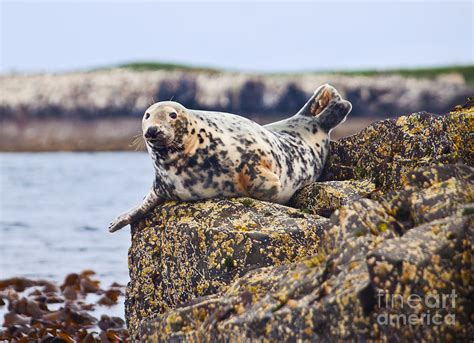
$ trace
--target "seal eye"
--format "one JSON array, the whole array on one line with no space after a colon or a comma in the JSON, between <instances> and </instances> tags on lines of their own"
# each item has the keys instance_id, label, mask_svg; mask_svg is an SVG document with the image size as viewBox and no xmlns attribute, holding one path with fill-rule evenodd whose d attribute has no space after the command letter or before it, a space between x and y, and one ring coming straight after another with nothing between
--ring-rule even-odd
<instances>
[{"instance_id":1,"label":"seal eye","mask_svg":"<svg viewBox=\"0 0 474 343\"><path fill-rule=\"evenodd\" d=\"M169 115L170 118L172 119L176 119L177 117L177 113L175 112L171 112Z\"/></svg>"},{"instance_id":2,"label":"seal eye","mask_svg":"<svg viewBox=\"0 0 474 343\"><path fill-rule=\"evenodd\" d=\"M145 115L145 119L149 119L150 115L151 114L147 113Z\"/></svg>"}]
</instances>

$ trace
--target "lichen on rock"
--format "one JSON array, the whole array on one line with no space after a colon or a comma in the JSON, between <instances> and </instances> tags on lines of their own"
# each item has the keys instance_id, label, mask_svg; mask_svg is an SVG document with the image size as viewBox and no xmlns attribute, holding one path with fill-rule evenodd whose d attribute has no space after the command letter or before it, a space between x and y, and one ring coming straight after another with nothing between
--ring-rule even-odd
<instances>
[{"instance_id":1,"label":"lichen on rock","mask_svg":"<svg viewBox=\"0 0 474 343\"><path fill-rule=\"evenodd\" d=\"M367 196L375 191L375 184L369 180L346 180L342 181L336 181L316 182L309 185L296 192L290 201L290 205L297 208L301 208L318 215L329 217L333 211L340 207L353 201Z\"/></svg>"},{"instance_id":2,"label":"lichen on rock","mask_svg":"<svg viewBox=\"0 0 474 343\"><path fill-rule=\"evenodd\" d=\"M290 204L303 210L247 199L210 200L192 203L168 203L159 207L146 219L133 228L129 260L131 281L128 287L126 312L131 335L144 341L240 341L389 340L395 338L405 341L463 341L472 335L473 302L472 255L474 228L473 108L471 102L445 116L417 113L377 123L358 134L332 143L332 150L322 180L297 192ZM423 300L456 294L455 303L434 307L425 301L413 306L406 305L414 295ZM444 319L439 323L426 323L426 312L433 318ZM396 322L411 316L418 320L405 324Z\"/></svg>"},{"instance_id":3,"label":"lichen on rock","mask_svg":"<svg viewBox=\"0 0 474 343\"><path fill-rule=\"evenodd\" d=\"M132 333L137 329L141 320L154 314L161 313L196 297L214 293L251 269L291 262L318 252L318 245L322 230L322 225L328 219L304 213L296 209L246 198L212 200L190 203L180 203L170 202L158 207L150 217L132 229L132 245L129 252L129 263L131 280L128 287L126 304L128 324Z\"/></svg>"},{"instance_id":4,"label":"lichen on rock","mask_svg":"<svg viewBox=\"0 0 474 343\"><path fill-rule=\"evenodd\" d=\"M370 179L374 181L376 186L385 190L400 188L401 184L406 178L406 174L417 167L433 165L454 164L460 162L471 166L474 162L474 107L471 102L464 108L458 109L447 115L440 116L422 112L374 123L358 134L331 143L331 151L320 181L325 181L358 179Z\"/></svg>"}]
</instances>

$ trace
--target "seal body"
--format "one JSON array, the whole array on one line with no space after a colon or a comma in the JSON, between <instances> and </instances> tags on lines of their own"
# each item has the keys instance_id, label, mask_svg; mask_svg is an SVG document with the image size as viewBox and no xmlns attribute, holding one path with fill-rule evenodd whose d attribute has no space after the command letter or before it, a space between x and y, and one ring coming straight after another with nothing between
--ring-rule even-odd
<instances>
[{"instance_id":1,"label":"seal body","mask_svg":"<svg viewBox=\"0 0 474 343\"><path fill-rule=\"evenodd\" d=\"M263 126L243 117L227 113L191 110L175 102L160 102L148 107L141 124L148 151L153 160L156 174L152 189L143 204L123 215L119 224L111 225L111 231L137 219L150 208L165 200L178 200L183 201L222 197L250 196L257 199L281 203L286 203L298 189L317 180L321 173L329 150L329 135L331 130L346 118L351 109L351 104L342 98L334 88L328 85L320 87L302 109L295 115L285 120Z\"/></svg>"},{"instance_id":2,"label":"seal body","mask_svg":"<svg viewBox=\"0 0 474 343\"><path fill-rule=\"evenodd\" d=\"M220 197L249 196L260 199L282 203L287 202L296 190L316 180L320 175L328 150L328 133L323 131L311 117L294 117L281 122L265 126L261 126L251 120L226 113L196 111L183 109L189 121L187 135L179 149L174 150L164 149L147 144L147 148L154 161L156 176L154 185L156 192L164 198L184 201Z\"/></svg>"}]
</instances>

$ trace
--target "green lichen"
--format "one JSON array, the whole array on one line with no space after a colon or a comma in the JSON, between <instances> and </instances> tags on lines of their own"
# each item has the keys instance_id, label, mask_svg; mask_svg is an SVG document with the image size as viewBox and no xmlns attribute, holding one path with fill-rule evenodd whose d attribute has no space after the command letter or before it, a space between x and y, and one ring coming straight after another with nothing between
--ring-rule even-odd
<instances>
[{"instance_id":1,"label":"green lichen","mask_svg":"<svg viewBox=\"0 0 474 343\"><path fill-rule=\"evenodd\" d=\"M354 171L354 175L358 177L363 177L365 170L360 166L356 165L356 167L355 165L353 169Z\"/></svg>"},{"instance_id":2,"label":"green lichen","mask_svg":"<svg viewBox=\"0 0 474 343\"><path fill-rule=\"evenodd\" d=\"M254 203L254 201L252 199L248 198L243 198L245 199L241 199L240 201L243 205L247 207L251 207Z\"/></svg>"},{"instance_id":3,"label":"green lichen","mask_svg":"<svg viewBox=\"0 0 474 343\"><path fill-rule=\"evenodd\" d=\"M471 208L465 208L462 213L463 217L464 216L474 215L474 207L469 207Z\"/></svg>"},{"instance_id":4,"label":"green lichen","mask_svg":"<svg viewBox=\"0 0 474 343\"><path fill-rule=\"evenodd\" d=\"M224 260L224 264L228 271L232 270L236 265L236 261L234 260L232 256L228 255L227 255Z\"/></svg>"},{"instance_id":5,"label":"green lichen","mask_svg":"<svg viewBox=\"0 0 474 343\"><path fill-rule=\"evenodd\" d=\"M388 224L384 222L382 222L378 224L378 228L381 233L382 231L382 233L387 231L388 227Z\"/></svg>"}]
</instances>

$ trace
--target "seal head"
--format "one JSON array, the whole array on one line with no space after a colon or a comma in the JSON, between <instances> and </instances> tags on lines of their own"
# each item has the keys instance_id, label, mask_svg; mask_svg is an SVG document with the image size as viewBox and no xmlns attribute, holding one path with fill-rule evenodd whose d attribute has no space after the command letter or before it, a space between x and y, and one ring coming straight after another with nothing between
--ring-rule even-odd
<instances>
[{"instance_id":1,"label":"seal head","mask_svg":"<svg viewBox=\"0 0 474 343\"><path fill-rule=\"evenodd\" d=\"M155 148L165 148L170 149L178 147L182 145L183 139L187 132L188 120L185 107L175 102L167 101L165 102L159 102L151 106L146 110L142 120L142 129L143 135L148 147Z\"/></svg>"}]
</instances>

